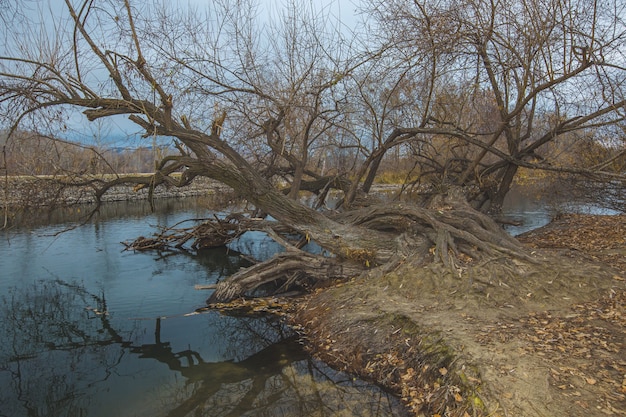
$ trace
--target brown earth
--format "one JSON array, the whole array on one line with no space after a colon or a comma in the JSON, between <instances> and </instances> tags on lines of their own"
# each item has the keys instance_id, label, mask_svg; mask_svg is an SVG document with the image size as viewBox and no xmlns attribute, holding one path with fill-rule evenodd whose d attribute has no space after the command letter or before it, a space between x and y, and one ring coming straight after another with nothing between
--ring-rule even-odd
<instances>
[{"instance_id":1,"label":"brown earth","mask_svg":"<svg viewBox=\"0 0 626 417\"><path fill-rule=\"evenodd\" d=\"M338 368L376 382L402 397L410 414L421 416L502 416L537 417L626 415L626 216L595 216L567 215L543 228L520 237L521 241L530 247L541 265L540 274L535 270L513 276L502 268L489 276L472 276L470 267L456 275L436 267L415 266L409 261L392 272L375 274L318 290L304 299L292 311L291 320L315 355Z\"/></svg>"}]
</instances>

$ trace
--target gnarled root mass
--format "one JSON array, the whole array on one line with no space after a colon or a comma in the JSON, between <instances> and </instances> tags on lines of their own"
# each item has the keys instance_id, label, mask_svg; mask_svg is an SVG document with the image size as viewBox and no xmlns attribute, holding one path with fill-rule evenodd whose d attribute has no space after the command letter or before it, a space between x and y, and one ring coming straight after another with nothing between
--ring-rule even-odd
<instances>
[{"instance_id":1,"label":"gnarled root mass","mask_svg":"<svg viewBox=\"0 0 626 417\"><path fill-rule=\"evenodd\" d=\"M262 231L286 248L285 252L239 272L218 283L207 303L226 303L234 299L309 288L332 279L349 279L367 272L372 276L384 276L400 265L409 263L416 268L429 268L443 279L449 274L466 283L505 287L518 278L532 273L542 262L538 256L532 254L488 216L472 209L462 197L450 194L436 198L426 207L405 203L377 204L340 213L328 214L330 224L296 224L292 227L278 222L235 213L225 218L207 219L191 228L171 227L151 238L140 238L127 245L128 249L138 250L155 249L179 249L190 241L192 250L225 245L248 231ZM327 251L322 254L312 254L299 249L310 239L317 242Z\"/></svg>"},{"instance_id":2,"label":"gnarled root mass","mask_svg":"<svg viewBox=\"0 0 626 417\"><path fill-rule=\"evenodd\" d=\"M216 292L209 298L208 303L225 302L243 296L253 294L255 289L270 282L281 282L284 287L306 278L309 283L331 279L355 277L367 271L374 275L383 276L401 264L410 263L416 267L440 268L441 275L452 274L458 278L465 276L470 281L498 282L494 275L500 276L500 281L505 282L509 276L521 275L532 265L538 263L539 259L532 255L488 217L465 207L456 208L446 207L435 210L400 204L392 205L387 204L353 211L350 216L338 217L339 222L350 224L357 229L370 229L396 235L394 253L385 264L373 265L367 257L380 249L373 245L370 250L363 250L349 233L339 237L345 246L331 258L298 252L288 252L232 276L218 284Z\"/></svg>"}]
</instances>

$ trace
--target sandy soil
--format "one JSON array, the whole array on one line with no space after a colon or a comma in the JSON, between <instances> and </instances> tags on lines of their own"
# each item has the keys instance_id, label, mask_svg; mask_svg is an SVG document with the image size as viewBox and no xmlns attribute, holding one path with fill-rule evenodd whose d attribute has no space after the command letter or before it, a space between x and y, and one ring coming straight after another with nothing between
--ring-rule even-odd
<instances>
[{"instance_id":1,"label":"sandy soil","mask_svg":"<svg viewBox=\"0 0 626 417\"><path fill-rule=\"evenodd\" d=\"M462 275L439 279L441 271L416 268L409 262L391 273L366 277L320 289L305 298L292 312L291 321L301 333L314 355L337 367L377 382L402 397L411 415L438 416L510 416L533 417L626 415L626 216L565 216L543 228L520 237L545 265L543 272L514 277L493 276L481 277Z\"/></svg>"}]
</instances>

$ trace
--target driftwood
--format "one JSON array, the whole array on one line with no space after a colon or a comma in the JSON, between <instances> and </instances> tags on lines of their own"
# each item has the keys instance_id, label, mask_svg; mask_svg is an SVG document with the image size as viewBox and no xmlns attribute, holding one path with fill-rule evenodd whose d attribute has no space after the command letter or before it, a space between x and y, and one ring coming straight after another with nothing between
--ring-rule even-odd
<instances>
[{"instance_id":1,"label":"driftwood","mask_svg":"<svg viewBox=\"0 0 626 417\"><path fill-rule=\"evenodd\" d=\"M264 230L268 225L263 219L246 217L242 214L236 213L223 218L217 216L207 219L191 219L180 222L171 227L165 228L151 237L140 236L131 242L121 242L126 246L126 250L142 251L147 250L173 250L182 249L191 241L190 248L194 250L223 247L247 231L256 230ZM179 227L185 222L197 222L196 226L188 227Z\"/></svg>"},{"instance_id":2,"label":"driftwood","mask_svg":"<svg viewBox=\"0 0 626 417\"><path fill-rule=\"evenodd\" d=\"M195 290L213 290L217 288L217 284L205 284L207 285L196 284L194 287Z\"/></svg>"}]
</instances>

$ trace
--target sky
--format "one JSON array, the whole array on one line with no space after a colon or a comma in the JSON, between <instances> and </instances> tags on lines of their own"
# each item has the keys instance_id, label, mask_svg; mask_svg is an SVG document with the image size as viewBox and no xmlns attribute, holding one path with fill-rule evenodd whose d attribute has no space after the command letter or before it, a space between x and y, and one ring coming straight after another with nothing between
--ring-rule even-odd
<instances>
[{"instance_id":1,"label":"sky","mask_svg":"<svg viewBox=\"0 0 626 417\"><path fill-rule=\"evenodd\" d=\"M112 117L97 123L89 123L81 111L72 111L66 122L67 130L58 134L70 140L77 140L84 143L91 144L98 142L103 145L112 146L124 146L133 147L145 145L145 141L139 138L139 127L128 120L126 116ZM330 15L338 18L348 28L353 28L358 19L356 13L358 0L302 0L316 10L322 9ZM55 19L50 19L48 14L65 13L66 8L65 0L26 0L7 0L17 2L19 8L31 18L37 20L44 18L47 25L52 24ZM257 0L261 19L265 14L276 17L290 0ZM180 0L176 2L182 7L189 5L196 6L200 8L212 0ZM140 4L146 0L131 0L131 4ZM82 0L71 0L74 5L82 4Z\"/></svg>"}]
</instances>

